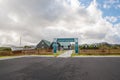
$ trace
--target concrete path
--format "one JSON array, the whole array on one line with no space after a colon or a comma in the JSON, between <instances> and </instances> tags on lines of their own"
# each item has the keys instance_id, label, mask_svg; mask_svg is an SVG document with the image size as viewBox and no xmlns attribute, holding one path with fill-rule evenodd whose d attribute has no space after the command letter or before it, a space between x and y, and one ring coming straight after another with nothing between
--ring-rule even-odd
<instances>
[{"instance_id":1,"label":"concrete path","mask_svg":"<svg viewBox=\"0 0 120 80\"><path fill-rule=\"evenodd\" d=\"M66 57L71 57L71 55L73 51L74 50L69 50L64 53L58 56L59 57L63 57L68 58Z\"/></svg>"}]
</instances>

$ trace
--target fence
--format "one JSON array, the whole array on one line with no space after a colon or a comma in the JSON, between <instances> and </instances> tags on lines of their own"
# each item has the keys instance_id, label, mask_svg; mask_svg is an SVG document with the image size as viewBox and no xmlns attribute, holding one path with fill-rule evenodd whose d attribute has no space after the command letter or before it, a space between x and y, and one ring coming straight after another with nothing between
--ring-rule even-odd
<instances>
[{"instance_id":1,"label":"fence","mask_svg":"<svg viewBox=\"0 0 120 80\"><path fill-rule=\"evenodd\" d=\"M11 56L12 54L12 52L10 51L0 51L0 56Z\"/></svg>"},{"instance_id":2,"label":"fence","mask_svg":"<svg viewBox=\"0 0 120 80\"><path fill-rule=\"evenodd\" d=\"M41 49L37 50L33 49L34 50L25 50L11 51L0 51L0 56L9 56L22 55L49 55L53 54L52 50L48 49L44 50L46 49L42 50L44 49L39 50Z\"/></svg>"},{"instance_id":3,"label":"fence","mask_svg":"<svg viewBox=\"0 0 120 80\"><path fill-rule=\"evenodd\" d=\"M26 54L31 55L31 54L42 55L48 55L53 54L52 51L53 50L47 49L40 49L38 50L24 50L23 49L22 54Z\"/></svg>"},{"instance_id":4,"label":"fence","mask_svg":"<svg viewBox=\"0 0 120 80\"><path fill-rule=\"evenodd\" d=\"M8 56L21 55L52 55L53 54L52 49L42 49L36 50L32 49L34 50L28 50L14 51L0 51L0 56ZM80 49L80 52L78 53L85 55L83 54L87 55L85 54L90 55L120 55L120 49Z\"/></svg>"},{"instance_id":5,"label":"fence","mask_svg":"<svg viewBox=\"0 0 120 80\"><path fill-rule=\"evenodd\" d=\"M93 55L98 55L96 54L101 55L110 55L108 54L113 55L120 55L120 49L82 49L81 51L80 49L80 54L84 54Z\"/></svg>"}]
</instances>

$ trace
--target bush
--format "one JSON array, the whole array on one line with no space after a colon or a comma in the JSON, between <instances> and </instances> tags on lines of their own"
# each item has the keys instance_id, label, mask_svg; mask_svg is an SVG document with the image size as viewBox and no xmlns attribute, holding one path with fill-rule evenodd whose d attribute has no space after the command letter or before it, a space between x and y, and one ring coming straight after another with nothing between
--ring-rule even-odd
<instances>
[{"instance_id":1,"label":"bush","mask_svg":"<svg viewBox=\"0 0 120 80\"><path fill-rule=\"evenodd\" d=\"M84 46L79 46L80 49L99 49L99 47L94 45L82 45Z\"/></svg>"},{"instance_id":2,"label":"bush","mask_svg":"<svg viewBox=\"0 0 120 80\"><path fill-rule=\"evenodd\" d=\"M11 51L11 48L9 47L0 47L0 51Z\"/></svg>"}]
</instances>

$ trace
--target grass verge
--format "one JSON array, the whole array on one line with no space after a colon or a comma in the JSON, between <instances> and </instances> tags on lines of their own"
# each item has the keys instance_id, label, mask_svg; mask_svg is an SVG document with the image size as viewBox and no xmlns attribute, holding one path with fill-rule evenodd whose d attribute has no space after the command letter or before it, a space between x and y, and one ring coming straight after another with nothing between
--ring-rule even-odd
<instances>
[{"instance_id":1,"label":"grass verge","mask_svg":"<svg viewBox=\"0 0 120 80\"><path fill-rule=\"evenodd\" d=\"M72 53L71 57L78 56L120 56L120 54L115 54L117 55L113 54L86 54L78 53L80 54Z\"/></svg>"}]
</instances>

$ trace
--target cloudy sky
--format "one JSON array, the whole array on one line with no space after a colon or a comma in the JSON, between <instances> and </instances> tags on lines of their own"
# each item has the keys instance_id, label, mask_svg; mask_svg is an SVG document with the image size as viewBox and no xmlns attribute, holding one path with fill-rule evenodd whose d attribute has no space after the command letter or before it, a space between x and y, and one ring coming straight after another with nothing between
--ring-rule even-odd
<instances>
[{"instance_id":1,"label":"cloudy sky","mask_svg":"<svg viewBox=\"0 0 120 80\"><path fill-rule=\"evenodd\" d=\"M61 37L77 37L79 38L79 42L80 44L87 43L105 42L114 43L119 43L120 45L120 0L0 0L0 46L5 45L19 45L21 35L22 45L34 45L38 43L41 39L45 39L51 41L54 39L52 38Z\"/></svg>"}]
</instances>

